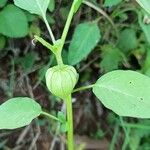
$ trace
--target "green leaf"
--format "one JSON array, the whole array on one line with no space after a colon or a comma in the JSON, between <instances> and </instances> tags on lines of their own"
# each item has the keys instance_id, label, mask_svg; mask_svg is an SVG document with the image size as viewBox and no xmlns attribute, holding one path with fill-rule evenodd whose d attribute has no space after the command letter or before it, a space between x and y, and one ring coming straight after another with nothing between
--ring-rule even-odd
<instances>
[{"instance_id":1,"label":"green leaf","mask_svg":"<svg viewBox=\"0 0 150 150\"><path fill-rule=\"evenodd\" d=\"M50 0L49 4L48 9L50 12L53 12L55 8L55 0Z\"/></svg>"},{"instance_id":2,"label":"green leaf","mask_svg":"<svg viewBox=\"0 0 150 150\"><path fill-rule=\"evenodd\" d=\"M75 1L74 6L74 13L76 13L77 12L79 8L82 3L83 0L73 0Z\"/></svg>"},{"instance_id":3,"label":"green leaf","mask_svg":"<svg viewBox=\"0 0 150 150\"><path fill-rule=\"evenodd\" d=\"M98 80L93 88L94 93L100 100L104 105L104 106L113 111L117 114L121 116L125 116L141 118L150 118L150 78L139 73L134 71L130 71L116 70L118 71L113 71L108 73L103 76Z\"/></svg>"},{"instance_id":4,"label":"green leaf","mask_svg":"<svg viewBox=\"0 0 150 150\"><path fill-rule=\"evenodd\" d=\"M25 73L27 73L31 71L32 70L36 60L37 60L38 56L37 57L37 53L36 53L32 51L32 52L25 53L27 54L23 57L18 58L16 61L17 64L21 65Z\"/></svg>"},{"instance_id":5,"label":"green leaf","mask_svg":"<svg viewBox=\"0 0 150 150\"><path fill-rule=\"evenodd\" d=\"M23 11L16 7L17 6L11 5L7 5L0 13L0 33L6 36L16 38L23 37L27 35L28 31L28 24L27 19Z\"/></svg>"},{"instance_id":6,"label":"green leaf","mask_svg":"<svg viewBox=\"0 0 150 150\"><path fill-rule=\"evenodd\" d=\"M144 74L150 77L150 49L148 48L146 55L146 57L144 61L144 63L142 67L142 70L141 70L143 74Z\"/></svg>"},{"instance_id":7,"label":"green leaf","mask_svg":"<svg viewBox=\"0 0 150 150\"><path fill-rule=\"evenodd\" d=\"M15 5L30 12L31 13L36 14L41 16L45 16L46 15L46 11L49 5L50 0L29 0L31 1L27 0L14 0Z\"/></svg>"},{"instance_id":8,"label":"green leaf","mask_svg":"<svg viewBox=\"0 0 150 150\"><path fill-rule=\"evenodd\" d=\"M140 26L144 33L149 44L150 44L150 24L148 24L145 22L144 21L144 17L150 20L150 18L147 13L141 11L141 12L138 13L138 21L140 25Z\"/></svg>"},{"instance_id":9,"label":"green leaf","mask_svg":"<svg viewBox=\"0 0 150 150\"><path fill-rule=\"evenodd\" d=\"M33 100L29 98L25 97L16 97L18 98L13 98L7 101L1 105L0 106L0 129L12 129L19 128L24 126L29 125L32 120L40 115L42 111L41 108L41 106Z\"/></svg>"},{"instance_id":10,"label":"green leaf","mask_svg":"<svg viewBox=\"0 0 150 150\"><path fill-rule=\"evenodd\" d=\"M116 5L120 3L121 2L123 1L121 0L105 0L104 5L106 7L111 7Z\"/></svg>"},{"instance_id":11,"label":"green leaf","mask_svg":"<svg viewBox=\"0 0 150 150\"><path fill-rule=\"evenodd\" d=\"M7 0L0 0L0 8L5 6L7 2Z\"/></svg>"},{"instance_id":12,"label":"green leaf","mask_svg":"<svg viewBox=\"0 0 150 150\"><path fill-rule=\"evenodd\" d=\"M111 45L106 45L102 47L102 52L103 50L102 55L102 60L100 64L101 69L105 71L106 72L108 72L113 70L118 69L119 64L122 60L123 59L122 56L123 55L119 49Z\"/></svg>"},{"instance_id":13,"label":"green leaf","mask_svg":"<svg viewBox=\"0 0 150 150\"><path fill-rule=\"evenodd\" d=\"M127 53L131 50L134 50L137 46L137 42L138 44L137 40L136 33L134 29L130 28L127 28L123 30L120 34L118 42L118 46L120 50L126 53Z\"/></svg>"},{"instance_id":14,"label":"green leaf","mask_svg":"<svg viewBox=\"0 0 150 150\"><path fill-rule=\"evenodd\" d=\"M150 15L150 1L148 0L136 0L140 5L143 9L145 9Z\"/></svg>"},{"instance_id":15,"label":"green leaf","mask_svg":"<svg viewBox=\"0 0 150 150\"><path fill-rule=\"evenodd\" d=\"M81 23L83 24L79 24L76 28L72 39L70 44L69 49L68 60L69 64L74 65L80 62L83 58L87 57L87 56L94 48L97 44L101 37L99 28L97 24L95 23Z\"/></svg>"}]
</instances>

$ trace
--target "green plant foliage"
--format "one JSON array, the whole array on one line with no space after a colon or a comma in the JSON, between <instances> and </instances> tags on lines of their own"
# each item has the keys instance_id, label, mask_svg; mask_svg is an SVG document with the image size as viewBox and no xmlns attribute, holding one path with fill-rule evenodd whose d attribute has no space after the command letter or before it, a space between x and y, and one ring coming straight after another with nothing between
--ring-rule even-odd
<instances>
[{"instance_id":1,"label":"green plant foliage","mask_svg":"<svg viewBox=\"0 0 150 150\"><path fill-rule=\"evenodd\" d=\"M121 31L118 42L118 46L120 49L122 51L126 53L130 51L130 50L134 50L137 46L137 42L136 33L134 29L130 28L128 28L124 29L123 31Z\"/></svg>"},{"instance_id":2,"label":"green plant foliage","mask_svg":"<svg viewBox=\"0 0 150 150\"><path fill-rule=\"evenodd\" d=\"M0 129L13 129L22 127L28 125L32 120L40 115L42 111L40 105L33 100L29 98L25 97L19 97L17 98L13 98L7 101L1 105L0 106Z\"/></svg>"},{"instance_id":3,"label":"green plant foliage","mask_svg":"<svg viewBox=\"0 0 150 150\"><path fill-rule=\"evenodd\" d=\"M31 25L29 29L29 34L32 39L34 36L35 35L40 36L41 35L41 31L39 27L40 26L36 26L38 25L34 23L34 24Z\"/></svg>"},{"instance_id":4,"label":"green plant foliage","mask_svg":"<svg viewBox=\"0 0 150 150\"><path fill-rule=\"evenodd\" d=\"M48 9L50 12L53 12L55 8L55 0L50 0L49 4Z\"/></svg>"},{"instance_id":5,"label":"green plant foliage","mask_svg":"<svg viewBox=\"0 0 150 150\"><path fill-rule=\"evenodd\" d=\"M150 88L150 78L141 74L137 72L132 71L128 71L116 70L118 71L114 71L110 72L103 76L98 80L93 88L94 93L100 100L104 105L106 107L110 109L116 113L121 116L125 116L143 118L150 118L150 102L149 97L150 99L150 92L149 94Z\"/></svg>"},{"instance_id":6,"label":"green plant foliage","mask_svg":"<svg viewBox=\"0 0 150 150\"><path fill-rule=\"evenodd\" d=\"M136 0L140 5L143 9L145 9L150 15L150 1L148 0Z\"/></svg>"},{"instance_id":7,"label":"green plant foliage","mask_svg":"<svg viewBox=\"0 0 150 150\"><path fill-rule=\"evenodd\" d=\"M36 53L34 52L30 52L28 53L23 57L18 58L16 61L17 64L21 65L23 70L25 71L23 72L29 73L27 72L31 71L34 65L34 64L38 57Z\"/></svg>"},{"instance_id":8,"label":"green plant foliage","mask_svg":"<svg viewBox=\"0 0 150 150\"><path fill-rule=\"evenodd\" d=\"M149 15L148 17L148 14L142 11L138 13L138 21L140 25L140 26L144 33L149 44L150 44L150 35L149 37L150 33L150 24L146 22L146 18L149 19L150 17ZM144 21L145 19L145 23Z\"/></svg>"},{"instance_id":9,"label":"green plant foliage","mask_svg":"<svg viewBox=\"0 0 150 150\"><path fill-rule=\"evenodd\" d=\"M30 0L30 3L29 0L14 0L15 5L30 12L31 13L36 14L41 16L45 16L47 8L48 8L50 0Z\"/></svg>"},{"instance_id":10,"label":"green plant foliage","mask_svg":"<svg viewBox=\"0 0 150 150\"><path fill-rule=\"evenodd\" d=\"M0 8L5 6L8 0L0 0Z\"/></svg>"},{"instance_id":11,"label":"green plant foliage","mask_svg":"<svg viewBox=\"0 0 150 150\"><path fill-rule=\"evenodd\" d=\"M69 49L68 60L69 64L74 65L78 63L90 53L97 44L101 37L99 28L97 24L98 23L81 23L83 24L79 24L76 28L72 39L70 44Z\"/></svg>"},{"instance_id":12,"label":"green plant foliage","mask_svg":"<svg viewBox=\"0 0 150 150\"><path fill-rule=\"evenodd\" d=\"M2 50L5 46L6 42L6 38L5 37L0 35L0 50Z\"/></svg>"},{"instance_id":13,"label":"green plant foliage","mask_svg":"<svg viewBox=\"0 0 150 150\"><path fill-rule=\"evenodd\" d=\"M104 2L104 6L107 7L111 7L116 5L123 1L124 0L105 0Z\"/></svg>"},{"instance_id":14,"label":"green plant foliage","mask_svg":"<svg viewBox=\"0 0 150 150\"><path fill-rule=\"evenodd\" d=\"M142 67L142 73L143 73L148 76L150 77L150 49L148 48L146 56L146 58Z\"/></svg>"},{"instance_id":15,"label":"green plant foliage","mask_svg":"<svg viewBox=\"0 0 150 150\"><path fill-rule=\"evenodd\" d=\"M114 70L119 68L118 67L119 64L122 60L123 59L122 56L123 55L121 51L117 48L111 45L105 45L102 49L102 60L100 64L101 69L105 71L106 72Z\"/></svg>"},{"instance_id":16,"label":"green plant foliage","mask_svg":"<svg viewBox=\"0 0 150 150\"><path fill-rule=\"evenodd\" d=\"M0 13L0 33L6 36L15 38L22 37L26 36L28 32L28 24L26 16L23 11L16 7L17 6L11 5L7 5Z\"/></svg>"}]
</instances>

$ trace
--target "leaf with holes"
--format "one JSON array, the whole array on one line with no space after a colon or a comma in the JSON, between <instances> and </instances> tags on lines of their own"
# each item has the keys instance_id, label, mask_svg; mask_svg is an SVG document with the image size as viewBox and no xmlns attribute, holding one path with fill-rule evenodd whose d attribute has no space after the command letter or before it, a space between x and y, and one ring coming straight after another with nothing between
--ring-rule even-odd
<instances>
[{"instance_id":1,"label":"leaf with holes","mask_svg":"<svg viewBox=\"0 0 150 150\"><path fill-rule=\"evenodd\" d=\"M144 75L134 71L130 71L116 70L118 71L113 71L108 73L103 76L96 82L94 88L93 86L93 91L94 93L100 100L104 105L106 107L121 116L127 116L141 118L150 118L150 78Z\"/></svg>"},{"instance_id":2,"label":"leaf with holes","mask_svg":"<svg viewBox=\"0 0 150 150\"><path fill-rule=\"evenodd\" d=\"M31 13L36 14L41 16L45 16L46 15L46 11L49 5L50 0L29 0L31 1L27 0L14 0L15 5L30 12Z\"/></svg>"},{"instance_id":3,"label":"leaf with holes","mask_svg":"<svg viewBox=\"0 0 150 150\"><path fill-rule=\"evenodd\" d=\"M7 101L1 105L0 106L0 129L12 129L19 128L24 126L29 125L32 120L40 115L42 111L41 108L41 106L33 100L29 98L25 97L16 97L18 98L13 98Z\"/></svg>"}]
</instances>

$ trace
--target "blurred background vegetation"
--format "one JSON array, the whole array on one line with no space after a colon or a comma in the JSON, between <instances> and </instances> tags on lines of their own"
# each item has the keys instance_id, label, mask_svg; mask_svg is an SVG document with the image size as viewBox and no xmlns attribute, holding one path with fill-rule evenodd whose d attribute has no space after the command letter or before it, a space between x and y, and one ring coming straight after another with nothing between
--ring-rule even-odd
<instances>
[{"instance_id":1,"label":"blurred background vegetation","mask_svg":"<svg viewBox=\"0 0 150 150\"><path fill-rule=\"evenodd\" d=\"M79 81L77 87L92 84L96 81L98 77L110 71L118 69L129 69L138 71L150 77L150 16L143 10L139 6L134 0L90 0L84 1L79 11L75 14L66 42L63 53L63 59L65 63L75 65L80 75ZM60 100L49 93L45 85L45 71L51 66L56 64L54 57L48 50L34 40L34 34L38 35L51 42L48 32L45 25L40 17L29 13L20 9L14 5L12 0L0 0L0 104L8 99L17 96L28 96L35 99L47 110L54 114L61 110L66 109ZM76 137L76 143L81 144L80 149L99 150L150 150L150 119L123 118L119 117L109 110L105 109L94 96L90 90L73 94L74 102L74 129ZM65 137L65 126L60 128L55 122L41 117L33 122L30 126L13 131L0 131L0 149L10 150L55 150L53 149L63 150ZM47 15L48 21L57 39L60 38L72 1L68 0L50 0Z\"/></svg>"}]
</instances>

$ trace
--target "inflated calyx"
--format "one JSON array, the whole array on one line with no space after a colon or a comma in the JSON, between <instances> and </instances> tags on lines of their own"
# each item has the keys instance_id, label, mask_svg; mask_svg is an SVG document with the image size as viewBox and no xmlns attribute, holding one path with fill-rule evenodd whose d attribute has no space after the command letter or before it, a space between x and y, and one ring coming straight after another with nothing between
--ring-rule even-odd
<instances>
[{"instance_id":1,"label":"inflated calyx","mask_svg":"<svg viewBox=\"0 0 150 150\"><path fill-rule=\"evenodd\" d=\"M78 74L75 69L74 67L67 65L62 65L60 66L55 66L53 67L48 69L46 73L46 84L50 92L56 96L63 99L67 98L67 96L69 96L72 92L77 82L78 78Z\"/></svg>"}]
</instances>

